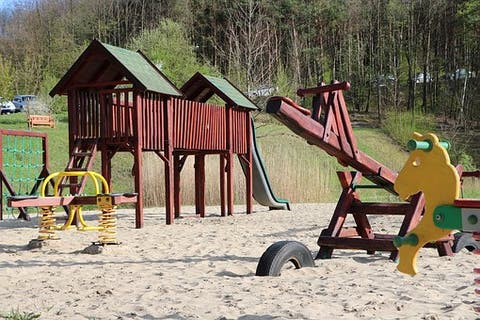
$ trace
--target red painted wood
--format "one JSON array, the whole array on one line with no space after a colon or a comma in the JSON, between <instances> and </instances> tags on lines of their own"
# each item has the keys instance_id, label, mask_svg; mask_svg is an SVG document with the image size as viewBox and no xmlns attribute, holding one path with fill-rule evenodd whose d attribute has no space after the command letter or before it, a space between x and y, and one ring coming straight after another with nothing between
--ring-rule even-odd
<instances>
[{"instance_id":1,"label":"red painted wood","mask_svg":"<svg viewBox=\"0 0 480 320\"><path fill-rule=\"evenodd\" d=\"M181 168L180 157L179 155L175 155L173 156L174 166L174 214L175 218L176 218L180 217L181 207Z\"/></svg>"},{"instance_id":2,"label":"red painted wood","mask_svg":"<svg viewBox=\"0 0 480 320\"><path fill-rule=\"evenodd\" d=\"M233 205L234 201L233 186L233 158L232 135L232 108L228 107L226 109L226 145L227 149L226 160L227 189L227 215L233 215L234 209Z\"/></svg>"},{"instance_id":3,"label":"red painted wood","mask_svg":"<svg viewBox=\"0 0 480 320\"><path fill-rule=\"evenodd\" d=\"M325 141L323 133L325 128L319 123L287 104L282 100L267 101L267 112L273 115L297 134L305 139L310 143L316 145L338 159L341 164L347 164L361 172L366 178L383 187L390 192L395 193L393 189L393 184L396 178L397 173L373 159L367 155L360 151L353 157L346 153L340 146L339 141L334 138L336 136L330 135L329 141Z\"/></svg>"},{"instance_id":4,"label":"red painted wood","mask_svg":"<svg viewBox=\"0 0 480 320\"><path fill-rule=\"evenodd\" d=\"M480 178L480 170L475 170L477 171L466 171L462 172L462 178L465 177L473 177Z\"/></svg>"},{"instance_id":5,"label":"red painted wood","mask_svg":"<svg viewBox=\"0 0 480 320\"><path fill-rule=\"evenodd\" d=\"M220 180L220 202L221 216L226 216L225 203L225 186L226 188L225 181L225 167L226 163L224 154L220 154L219 157Z\"/></svg>"},{"instance_id":6,"label":"red painted wood","mask_svg":"<svg viewBox=\"0 0 480 320\"><path fill-rule=\"evenodd\" d=\"M310 95L313 95L321 93L334 91L341 90L349 90L350 88L350 83L348 82L339 82L341 83L336 83L328 85L320 86L312 88L302 89L297 90L297 95L301 96L302 97Z\"/></svg>"},{"instance_id":7,"label":"red painted wood","mask_svg":"<svg viewBox=\"0 0 480 320\"><path fill-rule=\"evenodd\" d=\"M9 206L18 208L27 207L55 206L72 205L95 205L97 200L97 196L67 196L63 197L42 197L30 199L14 198L10 198L8 202ZM132 196L126 196L121 194L112 195L113 204L134 203L138 200L136 195Z\"/></svg>"},{"instance_id":8,"label":"red painted wood","mask_svg":"<svg viewBox=\"0 0 480 320\"><path fill-rule=\"evenodd\" d=\"M246 172L246 213L250 215L253 211L253 173L252 164L253 160L252 147L252 143L248 143L246 151L246 158L248 162L248 166ZM252 137L252 123L250 120L250 115L247 113L244 114L245 121L246 127L245 125L246 137L247 141L251 141Z\"/></svg>"},{"instance_id":9,"label":"red painted wood","mask_svg":"<svg viewBox=\"0 0 480 320\"><path fill-rule=\"evenodd\" d=\"M173 154L173 146L171 142L174 140L173 136L174 132L173 127L173 105L169 99L166 103L166 108L164 108L164 150L164 155L167 161L165 161L165 188L166 224L172 224L174 220L174 184L173 177L174 173Z\"/></svg>"},{"instance_id":10,"label":"red painted wood","mask_svg":"<svg viewBox=\"0 0 480 320\"><path fill-rule=\"evenodd\" d=\"M175 98L167 98L157 93L124 89L94 90L90 87L86 88L77 87L69 92L69 104L70 138L72 147L76 139L98 139L99 148L106 157L102 162L102 173L111 170L111 164L106 162L111 150L133 152L135 160L135 172L137 177L141 172L142 165L139 153L143 151L153 151L161 156L165 163L166 177L166 193L176 195L180 192L176 185L179 173L173 160L173 152L201 155L225 153L221 158L223 162L223 178L224 192L223 198L227 205L229 214L233 214L233 172L234 154L244 155L248 158L250 140L248 136L249 114L247 110L220 106ZM174 214L179 212L180 198L172 198L167 206L173 208L170 212L167 207L167 223L172 223ZM143 226L143 216L137 215L136 227ZM135 189L139 193L141 182L135 177ZM172 111L167 111L169 102ZM137 205L143 210L143 203ZM246 204L251 207L249 199Z\"/></svg>"},{"instance_id":11,"label":"red painted wood","mask_svg":"<svg viewBox=\"0 0 480 320\"><path fill-rule=\"evenodd\" d=\"M135 192L139 195L136 204L136 211L135 228L143 228L144 224L144 220L143 201L144 197L142 167L143 167L142 146L141 142L137 141L135 148L133 153L134 157ZM140 136L143 129L142 122L137 120L141 118L141 114L142 110L137 107L134 116L133 123L136 127L135 130L137 138ZM141 96L139 95L135 101L135 105L141 104Z\"/></svg>"},{"instance_id":12,"label":"red painted wood","mask_svg":"<svg viewBox=\"0 0 480 320\"><path fill-rule=\"evenodd\" d=\"M454 202L454 206L456 206L462 208L480 208L480 199L469 199L463 198L465 199L456 199Z\"/></svg>"},{"instance_id":13,"label":"red painted wood","mask_svg":"<svg viewBox=\"0 0 480 320\"><path fill-rule=\"evenodd\" d=\"M205 155L195 155L195 192L196 214L201 216L199 217L205 217L205 159Z\"/></svg>"}]
</instances>

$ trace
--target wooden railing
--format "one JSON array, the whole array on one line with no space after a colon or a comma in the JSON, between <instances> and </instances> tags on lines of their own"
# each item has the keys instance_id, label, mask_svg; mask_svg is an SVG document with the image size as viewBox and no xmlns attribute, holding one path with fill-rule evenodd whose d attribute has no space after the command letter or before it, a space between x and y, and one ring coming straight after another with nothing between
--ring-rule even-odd
<instances>
[{"instance_id":1,"label":"wooden railing","mask_svg":"<svg viewBox=\"0 0 480 320\"><path fill-rule=\"evenodd\" d=\"M231 146L233 153L245 154L247 150L246 131L250 122L249 113L241 109L230 109L230 128L227 128L228 109L222 106L166 97L156 93L148 92L144 93L143 98L138 100L139 105L136 106L136 96L130 89L103 91L99 93L87 91L78 91L75 96L75 103L71 124L75 126L75 139L101 139L108 143L114 144L123 143L135 138L135 128L136 108L140 109L142 128L140 135L143 150L159 151L164 150L165 138L165 117L167 102L172 105L173 117L172 121L173 127L171 142L175 149L188 150L199 150L226 151L228 147L227 142L229 133L232 137Z\"/></svg>"}]
</instances>

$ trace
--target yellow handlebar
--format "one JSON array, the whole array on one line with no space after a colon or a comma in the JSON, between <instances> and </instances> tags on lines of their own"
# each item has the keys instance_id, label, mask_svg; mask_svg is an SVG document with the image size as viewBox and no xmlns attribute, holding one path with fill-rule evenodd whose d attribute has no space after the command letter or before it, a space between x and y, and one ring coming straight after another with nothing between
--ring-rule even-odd
<instances>
[{"instance_id":1,"label":"yellow handlebar","mask_svg":"<svg viewBox=\"0 0 480 320\"><path fill-rule=\"evenodd\" d=\"M102 193L100 189L99 180L102 184L105 193L110 193L109 186L105 178L101 175L95 172L91 171L62 171L60 172L52 173L44 180L41 186L40 192L40 196L45 197L45 193L47 185L52 179L56 178L54 185L54 196L60 196L60 191L59 189L60 183L64 177L81 177L86 176L90 177L94 184L95 190L95 195Z\"/></svg>"}]
</instances>

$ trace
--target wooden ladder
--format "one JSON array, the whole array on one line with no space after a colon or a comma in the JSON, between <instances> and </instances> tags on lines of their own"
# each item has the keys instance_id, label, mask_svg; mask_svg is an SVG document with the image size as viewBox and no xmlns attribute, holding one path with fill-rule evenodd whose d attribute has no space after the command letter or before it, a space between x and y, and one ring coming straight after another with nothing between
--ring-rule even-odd
<instances>
[{"instance_id":1,"label":"wooden ladder","mask_svg":"<svg viewBox=\"0 0 480 320\"><path fill-rule=\"evenodd\" d=\"M97 152L97 141L93 139L91 140L82 140L84 139L76 141L71 153L69 161L64 171L89 171L92 169L94 160ZM87 176L82 176L79 181L78 178L74 176L75 177L63 177L59 185L60 196L66 192L71 195L78 195L82 193L85 187L87 179Z\"/></svg>"}]
</instances>

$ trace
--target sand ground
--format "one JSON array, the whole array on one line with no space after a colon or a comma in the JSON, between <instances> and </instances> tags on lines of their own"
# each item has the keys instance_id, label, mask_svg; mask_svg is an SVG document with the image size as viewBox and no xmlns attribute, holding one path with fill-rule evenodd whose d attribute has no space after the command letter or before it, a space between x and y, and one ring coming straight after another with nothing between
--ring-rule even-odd
<instances>
[{"instance_id":1,"label":"sand ground","mask_svg":"<svg viewBox=\"0 0 480 320\"><path fill-rule=\"evenodd\" d=\"M206 219L195 218L192 207L184 207L185 217L175 221L175 225L165 226L164 208L146 208L145 229L134 229L134 214L132 210L118 210L118 235L121 245L106 247L101 254L91 255L80 252L98 237L96 232L80 232L72 230L60 232L60 240L51 241L43 248L30 250L26 248L27 243L38 234L36 217L29 222L7 220L0 223L0 311L4 313L15 310L40 314L40 319L318 319L475 319L478 315L472 310L478 299L475 294L472 269L480 264L477 256L465 250L453 257L438 257L435 249L422 249L419 261L420 274L414 277L403 275L396 271L394 262L388 260L388 252L369 255L362 251L336 250L330 260L316 260L315 268L286 269L280 277L255 277L255 271L259 258L269 245L280 240L297 240L303 242L315 255L318 248L316 242L320 231L327 225L334 208L334 204L297 204L289 211L268 211L262 207L256 207L253 215L237 214L232 217L219 217L218 207L209 207ZM393 218L377 217L371 221L376 232L397 232L400 222ZM96 217L92 214L87 214L88 221Z\"/></svg>"}]
</instances>

